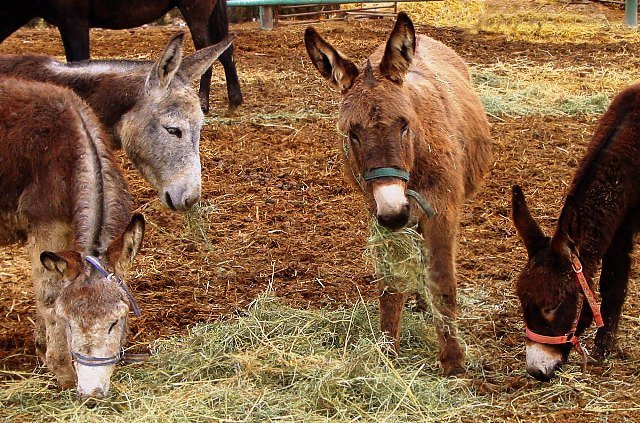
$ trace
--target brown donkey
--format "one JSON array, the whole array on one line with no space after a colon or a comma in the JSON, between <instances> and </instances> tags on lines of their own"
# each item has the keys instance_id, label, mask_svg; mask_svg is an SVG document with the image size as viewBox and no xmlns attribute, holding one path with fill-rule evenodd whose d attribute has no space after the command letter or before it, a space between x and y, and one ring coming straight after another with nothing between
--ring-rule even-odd
<instances>
[{"instance_id":1,"label":"brown donkey","mask_svg":"<svg viewBox=\"0 0 640 423\"><path fill-rule=\"evenodd\" d=\"M199 200L201 192L201 168L199 150L200 133L204 120L197 93L190 83L211 66L213 61L230 46L235 36L230 36L219 44L203 49L182 58L182 44L184 35L180 33L171 38L157 62L114 60L90 61L63 64L48 56L18 55L0 56L0 75L10 76L52 83L70 88L91 106L103 125L111 130L113 138L109 139L112 148L123 149L142 175L156 189L163 204L174 210L187 210Z\"/></svg>"},{"instance_id":2,"label":"brown donkey","mask_svg":"<svg viewBox=\"0 0 640 423\"><path fill-rule=\"evenodd\" d=\"M76 384L80 396L104 397L108 390L110 376L120 358L127 331L127 320L130 308L136 309L135 302L121 279L139 250L144 232L144 220L140 214L131 215L132 204L125 181L105 141L100 125L90 108L68 89L47 84L9 78L0 78L0 245L26 241L31 258L36 302L36 351L50 370L54 372L60 385L66 388Z\"/></svg>"},{"instance_id":3,"label":"brown donkey","mask_svg":"<svg viewBox=\"0 0 640 423\"><path fill-rule=\"evenodd\" d=\"M526 370L539 380L549 380L566 360L573 346L586 357L578 337L595 319L598 328L595 340L594 357L600 361L612 351L623 303L626 296L634 234L638 230L640 198L640 84L635 84L616 96L600 120L586 154L573 178L553 236L547 238L529 212L524 195L519 186L513 187L513 221L527 249L528 262L518 277L517 288L527 329L526 352ZM599 286L602 299L601 318L599 307L594 299L591 284L601 263Z\"/></svg>"},{"instance_id":4,"label":"brown donkey","mask_svg":"<svg viewBox=\"0 0 640 423\"><path fill-rule=\"evenodd\" d=\"M461 371L463 352L456 337L455 320L456 297L455 250L462 204L473 192L490 166L490 136L484 110L471 85L469 72L464 62L454 51L437 41L425 36L416 36L412 22L406 14L400 13L386 44L381 46L370 56L362 70L320 37L312 27L306 30L305 43L312 62L322 75L341 91L343 97L338 119L338 130L345 134L345 161L353 178L366 180L361 185L380 224L393 230L417 223L429 255L428 284L435 303L443 318L437 325L440 347L440 358L445 374ZM393 340L395 349L399 351L399 328L402 310L408 294L380 285L380 329ZM407 196L417 193L429 201L437 214L430 220L408 201Z\"/></svg>"}]
</instances>

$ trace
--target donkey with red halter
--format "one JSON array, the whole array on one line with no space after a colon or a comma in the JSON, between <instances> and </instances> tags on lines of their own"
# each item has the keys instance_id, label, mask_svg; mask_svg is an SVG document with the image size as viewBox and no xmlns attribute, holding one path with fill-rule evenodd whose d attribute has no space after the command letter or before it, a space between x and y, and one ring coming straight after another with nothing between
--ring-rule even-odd
<instances>
[{"instance_id":1,"label":"donkey with red halter","mask_svg":"<svg viewBox=\"0 0 640 423\"><path fill-rule=\"evenodd\" d=\"M526 365L528 373L540 380L549 380L567 359L572 348L576 347L586 363L586 354L578 338L595 319L597 329L593 356L600 361L612 351L627 289L634 235L640 222L638 212L640 202L640 84L635 84L616 96L600 120L587 152L574 176L553 237L546 237L529 212L524 195L519 186L513 188L513 221L527 249L528 263L519 275L516 290L520 299L526 327ZM602 312L590 287L601 263L599 286L602 299Z\"/></svg>"},{"instance_id":2,"label":"donkey with red halter","mask_svg":"<svg viewBox=\"0 0 640 423\"><path fill-rule=\"evenodd\" d=\"M132 204L125 181L108 146L102 128L89 107L70 90L52 85L10 78L0 78L0 244L26 243L31 257L36 303L36 352L64 388L76 385L80 397L104 397L108 391L110 376L121 357L127 331L128 313L138 309L122 278L140 248L144 232L144 218L138 214L132 216Z\"/></svg>"},{"instance_id":3,"label":"donkey with red halter","mask_svg":"<svg viewBox=\"0 0 640 423\"><path fill-rule=\"evenodd\" d=\"M64 64L48 56L0 56L0 75L17 77L52 83L70 88L90 105L104 125L111 130L113 137L108 140L113 149L123 148L135 166L157 191L162 203L174 210L185 211L199 200L201 192L201 168L199 150L200 131L205 118L199 106L198 96L191 83L211 66L212 62L231 45L234 35L219 43L182 58L182 44L184 36L181 32L169 41L160 58L155 62L115 60L92 61Z\"/></svg>"},{"instance_id":4,"label":"donkey with red halter","mask_svg":"<svg viewBox=\"0 0 640 423\"><path fill-rule=\"evenodd\" d=\"M137 0L133 2L129 0L22 0L17 2L9 1L3 2L0 6L0 43L21 27L34 18L41 17L58 28L65 48L66 57L69 62L86 60L90 58L89 28L123 29L137 27L157 20L174 8L179 9L189 28L195 47L199 50L220 42L227 37L229 24L227 12L226 0ZM226 76L229 105L231 109L237 108L243 100L233 56L233 46L219 55ZM200 102L203 111L209 112L209 97L212 73L210 64L202 73L200 84Z\"/></svg>"},{"instance_id":5,"label":"donkey with red halter","mask_svg":"<svg viewBox=\"0 0 640 423\"><path fill-rule=\"evenodd\" d=\"M436 306L443 318L436 326L440 345L440 360L446 374L461 371L463 352L456 337L455 320L456 297L455 240L459 225L462 204L476 189L491 164L490 136L483 108L471 85L469 73L465 63L454 51L437 41L425 36L416 36L412 22L406 14L400 13L387 42L374 52L361 70L318 35L312 27L305 32L305 45L314 65L343 95L338 120L338 130L345 135L345 162L350 171L346 173L358 181L380 224L393 230L416 224L424 238L429 257L428 284ZM401 315L408 293L380 284L380 324L382 332L392 339L395 349L399 351L399 331ZM419 199L415 204L409 202L408 197Z\"/></svg>"}]
</instances>

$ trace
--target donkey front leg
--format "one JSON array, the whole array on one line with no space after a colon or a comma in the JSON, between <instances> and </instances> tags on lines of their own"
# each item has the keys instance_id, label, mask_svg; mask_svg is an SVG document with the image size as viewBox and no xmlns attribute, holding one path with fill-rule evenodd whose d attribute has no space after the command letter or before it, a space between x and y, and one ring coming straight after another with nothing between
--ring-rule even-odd
<instances>
[{"instance_id":1,"label":"donkey front leg","mask_svg":"<svg viewBox=\"0 0 640 423\"><path fill-rule=\"evenodd\" d=\"M57 281L51 280L40 265L41 270L35 268L40 263L39 259L34 264L34 283L35 287L37 323L35 334L36 349L39 357L43 360L49 370L55 374L59 384L62 388L70 388L76 385L76 376L71 357L65 324L60 320L55 311L55 299L60 291L56 285Z\"/></svg>"},{"instance_id":2,"label":"donkey front leg","mask_svg":"<svg viewBox=\"0 0 640 423\"><path fill-rule=\"evenodd\" d=\"M380 315L380 329L383 335L392 341L393 350L391 352L395 354L399 353L400 329L400 321L402 316L403 308L408 295L392 290L385 286L381 282L379 286L380 291L379 295Z\"/></svg>"},{"instance_id":3,"label":"donkey front leg","mask_svg":"<svg viewBox=\"0 0 640 423\"><path fill-rule=\"evenodd\" d=\"M66 248L69 243L69 229L64 225L51 224L36 230L36 234L32 236L29 243L36 304L36 320L35 337L36 351L49 370L55 374L61 387L66 388L74 387L76 383L76 376L71 357L65 324L61 321L55 312L55 301L62 288L62 282L52 277L40 262L40 253L44 250L61 250Z\"/></svg>"},{"instance_id":4,"label":"donkey front leg","mask_svg":"<svg viewBox=\"0 0 640 423\"><path fill-rule=\"evenodd\" d=\"M610 354L614 347L616 334L624 301L626 296L629 274L631 267L631 254L633 247L633 231L631 225L622 225L618 231L609 249L603 258L600 280L600 291L602 299L601 311L603 318L604 326L598 329L596 335L593 356L596 360L601 361Z\"/></svg>"},{"instance_id":5,"label":"donkey front leg","mask_svg":"<svg viewBox=\"0 0 640 423\"><path fill-rule=\"evenodd\" d=\"M457 223L446 222L445 216L441 215L420 227L431 259L428 274L427 285L432 298L436 314L434 319L440 348L440 360L445 374L450 375L460 373L464 370L462 365L464 353L457 339L456 320L456 295L457 285L455 273L455 239L457 231Z\"/></svg>"}]
</instances>

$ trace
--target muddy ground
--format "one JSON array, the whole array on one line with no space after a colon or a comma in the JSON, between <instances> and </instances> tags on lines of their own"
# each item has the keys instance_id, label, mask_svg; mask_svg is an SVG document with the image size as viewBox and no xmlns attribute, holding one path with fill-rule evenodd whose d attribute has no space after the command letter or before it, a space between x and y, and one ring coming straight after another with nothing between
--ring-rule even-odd
<instances>
[{"instance_id":1,"label":"muddy ground","mask_svg":"<svg viewBox=\"0 0 640 423\"><path fill-rule=\"evenodd\" d=\"M236 58L246 102L237 112L227 112L221 65L215 67L216 78L212 92L212 109L202 135L204 239L185 217L163 208L150 186L138 176L124 157L122 162L138 208L147 217L148 229L143 249L128 280L143 311L142 317L132 319L130 341L141 349L156 338L183 333L189 325L232 317L243 310L260 293L271 287L277 296L297 307L341 307L361 298L375 300L372 268L363 256L369 218L358 194L343 181L335 121L339 97L313 70L302 44L303 26L286 26L270 32L259 31L254 23L237 25ZM503 367L521 366L524 353L520 314L513 292L514 278L526 255L509 220L509 196L511 184L521 183L529 197L533 213L548 231L553 227L567 185L595 127L597 117L491 117L495 163L482 191L466 205L459 241L458 274L461 290L484 290L497 311L485 321L470 318L460 323L478 325L478 338L509 347ZM503 36L418 25L418 30L451 45L471 64L482 66L497 62L514 63L521 60L570 66L640 66L640 57L628 53L640 50L640 45L592 41L584 44L532 44L509 40ZM26 252L20 247L0 248L0 368L28 371L36 365L32 336L34 309ZM176 27L147 27L128 31L92 30L93 57L154 59ZM383 39L393 23L390 19L323 23L317 28L341 50L360 62ZM0 45L0 53L43 53L64 56L57 32L51 29L23 29ZM640 356L634 348L639 336L627 332L622 335L620 355ZM637 316L639 295L632 293L624 313Z\"/></svg>"}]
</instances>

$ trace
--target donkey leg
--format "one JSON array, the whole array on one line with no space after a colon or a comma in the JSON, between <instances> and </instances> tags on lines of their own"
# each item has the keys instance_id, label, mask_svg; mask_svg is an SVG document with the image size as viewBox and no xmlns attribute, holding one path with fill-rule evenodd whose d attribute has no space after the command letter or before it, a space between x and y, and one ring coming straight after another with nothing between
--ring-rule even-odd
<instances>
[{"instance_id":1,"label":"donkey leg","mask_svg":"<svg viewBox=\"0 0 640 423\"><path fill-rule=\"evenodd\" d=\"M612 352L615 342L615 336L619 323L622 307L626 296L629 274L631 267L631 254L633 247L633 231L631 225L622 225L613 240L612 244L603 258L600 280L600 291L602 299L601 311L603 318L604 326L598 329L596 335L593 356L596 360L601 361Z\"/></svg>"},{"instance_id":2,"label":"donkey leg","mask_svg":"<svg viewBox=\"0 0 640 423\"><path fill-rule=\"evenodd\" d=\"M231 45L227 50L220 55L219 60L223 66L224 70L230 109L233 110L240 106L243 102L243 97L237 72L236 65L234 59L234 45ZM226 2L216 1L214 8L209 20L209 35L212 43L217 43L225 39L229 32L229 20L226 6Z\"/></svg>"},{"instance_id":3,"label":"donkey leg","mask_svg":"<svg viewBox=\"0 0 640 423\"><path fill-rule=\"evenodd\" d=\"M40 262L40 253L45 250L63 250L70 244L69 229L66 225L52 224L39 227L30 239L29 246L31 257L36 303L36 319L35 338L37 353L49 369L56 375L59 385L63 388L69 388L75 386L76 376L72 361L67 337L66 326L62 320L58 317L55 311L55 301L62 287L61 282L50 277Z\"/></svg>"},{"instance_id":4,"label":"donkey leg","mask_svg":"<svg viewBox=\"0 0 640 423\"><path fill-rule=\"evenodd\" d=\"M68 62L87 60L90 56L90 51L89 28L86 21L69 18L64 23L59 26L59 30L64 46L66 58Z\"/></svg>"},{"instance_id":5,"label":"donkey leg","mask_svg":"<svg viewBox=\"0 0 640 423\"><path fill-rule=\"evenodd\" d=\"M457 231L457 224L447 222L444 216L439 216L439 221L428 222L429 228L421 228L431 259L427 284L431 294L436 313L435 322L440 349L440 360L444 373L448 375L461 373L464 353L457 339L456 320L456 295L457 285L455 273L455 239Z\"/></svg>"},{"instance_id":6,"label":"donkey leg","mask_svg":"<svg viewBox=\"0 0 640 423\"><path fill-rule=\"evenodd\" d=\"M26 24L34 17L27 14L27 16L12 17L7 19L0 22L0 43L2 42L12 34Z\"/></svg>"},{"instance_id":7,"label":"donkey leg","mask_svg":"<svg viewBox=\"0 0 640 423\"><path fill-rule=\"evenodd\" d=\"M196 50L204 48L213 44L211 40L208 28L207 18L209 11L196 8L189 8L185 7L180 9L189 29ZM210 68L201 76L199 88L199 96L201 108L204 113L208 113L210 109L209 99L212 74L212 68Z\"/></svg>"},{"instance_id":8,"label":"donkey leg","mask_svg":"<svg viewBox=\"0 0 640 423\"><path fill-rule=\"evenodd\" d=\"M399 344L400 338L400 321L402 316L403 308L408 295L394 291L380 285L379 303L380 307L380 329L383 335L392 341L393 349L391 352L395 354L399 353L400 348Z\"/></svg>"}]
</instances>

